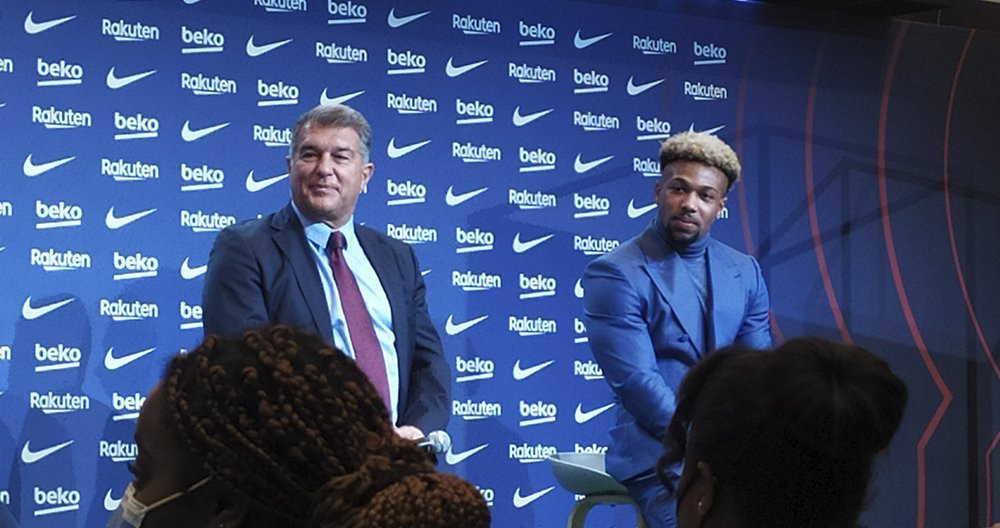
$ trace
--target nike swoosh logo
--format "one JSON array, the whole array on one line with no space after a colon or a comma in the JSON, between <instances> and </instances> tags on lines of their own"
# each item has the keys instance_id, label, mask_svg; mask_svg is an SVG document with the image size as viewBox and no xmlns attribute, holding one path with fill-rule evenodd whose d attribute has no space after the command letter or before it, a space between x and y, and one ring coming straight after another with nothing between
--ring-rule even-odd
<instances>
[{"instance_id":1,"label":"nike swoosh logo","mask_svg":"<svg viewBox=\"0 0 1000 528\"><path fill-rule=\"evenodd\" d=\"M21 452L21 459L26 464L34 463L60 450L73 443L75 441L71 440L69 441L36 451L31 451L30 446L30 441L26 441Z\"/></svg>"},{"instance_id":2,"label":"nike swoosh logo","mask_svg":"<svg viewBox=\"0 0 1000 528\"><path fill-rule=\"evenodd\" d=\"M575 285L574 289L574 293L577 298L583 298L585 291L582 285L582 279L578 279Z\"/></svg>"},{"instance_id":3,"label":"nike swoosh logo","mask_svg":"<svg viewBox=\"0 0 1000 528\"><path fill-rule=\"evenodd\" d=\"M410 23L429 14L432 11L426 11L410 15L399 17L396 16L393 7L388 15L387 22L391 28L398 28Z\"/></svg>"},{"instance_id":4,"label":"nike swoosh logo","mask_svg":"<svg viewBox=\"0 0 1000 528\"><path fill-rule=\"evenodd\" d=\"M717 127L701 131L698 132L713 135L717 132L723 129L726 125L722 125ZM689 132L695 132L693 122L689 128Z\"/></svg>"},{"instance_id":5,"label":"nike swoosh logo","mask_svg":"<svg viewBox=\"0 0 1000 528\"><path fill-rule=\"evenodd\" d=\"M287 173L282 174L261 180L256 180L253 178L254 172L252 169L248 174L245 184L246 189L250 192L258 192L286 178L290 175Z\"/></svg>"},{"instance_id":6,"label":"nike swoosh logo","mask_svg":"<svg viewBox=\"0 0 1000 528\"><path fill-rule=\"evenodd\" d=\"M467 64L460 66L453 66L453 57L450 57L446 65L446 75L452 78L457 77L488 62L488 60L484 60Z\"/></svg>"},{"instance_id":7,"label":"nike swoosh logo","mask_svg":"<svg viewBox=\"0 0 1000 528\"><path fill-rule=\"evenodd\" d=\"M190 127L190 122L188 119L184 124L181 133L182 139L187 142L192 142L221 129L224 128L230 124L229 122L214 125L199 129L192 130Z\"/></svg>"},{"instance_id":8,"label":"nike swoosh logo","mask_svg":"<svg viewBox=\"0 0 1000 528\"><path fill-rule=\"evenodd\" d=\"M293 39L288 39L274 42L269 44L261 45L256 45L254 42L254 35L251 35L246 44L246 52L249 57L256 57L262 55L293 41Z\"/></svg>"},{"instance_id":9,"label":"nike swoosh logo","mask_svg":"<svg viewBox=\"0 0 1000 528\"><path fill-rule=\"evenodd\" d=\"M637 85L634 84L634 80L632 76L630 76L627 85L627 93L631 96L636 96L666 81L665 79L661 79Z\"/></svg>"},{"instance_id":10,"label":"nike swoosh logo","mask_svg":"<svg viewBox=\"0 0 1000 528\"><path fill-rule=\"evenodd\" d=\"M520 114L520 107L516 106L512 118L513 124L518 127L524 126L554 111L552 108L545 110L525 115Z\"/></svg>"},{"instance_id":11,"label":"nike swoosh logo","mask_svg":"<svg viewBox=\"0 0 1000 528\"><path fill-rule=\"evenodd\" d=\"M582 411L582 404L578 404L575 413L575 419L578 424L586 423L602 413L613 407L616 403L612 403L599 407L590 411Z\"/></svg>"},{"instance_id":12,"label":"nike swoosh logo","mask_svg":"<svg viewBox=\"0 0 1000 528\"><path fill-rule=\"evenodd\" d=\"M118 507L121 501L121 498L115 500L112 496L112 491L113 490L109 489L106 494L104 498L103 504L105 509L110 512L117 510Z\"/></svg>"},{"instance_id":13,"label":"nike swoosh logo","mask_svg":"<svg viewBox=\"0 0 1000 528\"><path fill-rule=\"evenodd\" d=\"M35 22L33 19L33 11L28 13L24 22L24 29L29 34L36 34L47 30L76 18L76 15L40 22Z\"/></svg>"},{"instance_id":14,"label":"nike swoosh logo","mask_svg":"<svg viewBox=\"0 0 1000 528\"><path fill-rule=\"evenodd\" d=\"M74 301L76 298L71 298L38 307L31 306L31 298L30 296L26 298L22 307L22 316L27 320L33 320L43 316L57 309Z\"/></svg>"},{"instance_id":15,"label":"nike swoosh logo","mask_svg":"<svg viewBox=\"0 0 1000 528\"><path fill-rule=\"evenodd\" d=\"M489 444L488 443L456 454L452 452L451 448L446 452L445 459L449 465L455 465L463 461L473 455L486 448Z\"/></svg>"},{"instance_id":16,"label":"nike swoosh logo","mask_svg":"<svg viewBox=\"0 0 1000 528\"><path fill-rule=\"evenodd\" d=\"M186 257L182 263L180 274L183 279L189 280L194 279L206 273L208 264L192 268L189 264L189 257Z\"/></svg>"},{"instance_id":17,"label":"nike swoosh logo","mask_svg":"<svg viewBox=\"0 0 1000 528\"><path fill-rule=\"evenodd\" d=\"M108 229L118 229L155 212L156 208L146 210L119 217L116 217L114 213L114 206L112 206L106 214L105 222Z\"/></svg>"},{"instance_id":18,"label":"nike swoosh logo","mask_svg":"<svg viewBox=\"0 0 1000 528\"><path fill-rule=\"evenodd\" d=\"M69 162L75 159L75 156L73 156L49 162L42 163L37 165L32 162L32 154L29 154L25 159L23 163L23 171L26 176L31 177L35 177Z\"/></svg>"},{"instance_id":19,"label":"nike swoosh logo","mask_svg":"<svg viewBox=\"0 0 1000 528\"><path fill-rule=\"evenodd\" d=\"M460 323L453 323L453 315L449 315L447 320L445 329L447 334L453 336L458 334L487 319L490 316L485 315Z\"/></svg>"},{"instance_id":20,"label":"nike swoosh logo","mask_svg":"<svg viewBox=\"0 0 1000 528\"><path fill-rule=\"evenodd\" d=\"M200 2L202 0L184 0L184 3L190 5L192 5Z\"/></svg>"},{"instance_id":21,"label":"nike swoosh logo","mask_svg":"<svg viewBox=\"0 0 1000 528\"><path fill-rule=\"evenodd\" d=\"M612 35L614 33L607 33L587 38L581 38L580 30L577 30L574 39L574 46L578 49L583 49L588 47Z\"/></svg>"},{"instance_id":22,"label":"nike swoosh logo","mask_svg":"<svg viewBox=\"0 0 1000 528\"><path fill-rule=\"evenodd\" d=\"M121 77L117 77L115 73L115 67L111 67L106 77L106 84L109 89L119 89L156 73L158 70L151 70Z\"/></svg>"},{"instance_id":23,"label":"nike swoosh logo","mask_svg":"<svg viewBox=\"0 0 1000 528\"><path fill-rule=\"evenodd\" d=\"M109 370L116 370L127 365L132 362L154 351L155 347L143 350L127 355L119 357L115 357L113 354L113 347L110 347L107 351L104 360L105 367Z\"/></svg>"},{"instance_id":24,"label":"nike swoosh logo","mask_svg":"<svg viewBox=\"0 0 1000 528\"><path fill-rule=\"evenodd\" d=\"M463 193L457 195L453 194L453 186L449 186L446 193L445 200L448 206L456 206L486 191L489 187L485 187Z\"/></svg>"},{"instance_id":25,"label":"nike swoosh logo","mask_svg":"<svg viewBox=\"0 0 1000 528\"><path fill-rule=\"evenodd\" d=\"M520 233L518 232L515 236L512 246L514 251L517 253L523 253L546 241L554 236L554 233L523 242L520 239Z\"/></svg>"},{"instance_id":26,"label":"nike swoosh logo","mask_svg":"<svg viewBox=\"0 0 1000 528\"><path fill-rule=\"evenodd\" d=\"M432 140L426 140L401 147L395 146L394 139L396 138L392 137L387 147L387 155L391 158L398 158L410 153L430 143Z\"/></svg>"},{"instance_id":27,"label":"nike swoosh logo","mask_svg":"<svg viewBox=\"0 0 1000 528\"><path fill-rule=\"evenodd\" d=\"M525 496L521 496L519 486L515 491L513 499L513 504L515 508L522 508L533 502L553 490L555 486L550 487Z\"/></svg>"},{"instance_id":28,"label":"nike swoosh logo","mask_svg":"<svg viewBox=\"0 0 1000 528\"><path fill-rule=\"evenodd\" d=\"M628 217L633 219L638 218L642 216L657 207L657 205L655 202L651 204L637 208L634 204L634 199L630 199L627 211Z\"/></svg>"},{"instance_id":29,"label":"nike swoosh logo","mask_svg":"<svg viewBox=\"0 0 1000 528\"><path fill-rule=\"evenodd\" d=\"M550 360L525 369L520 368L520 360L517 360L513 368L513 376L515 380L522 380L534 374L552 364L555 360Z\"/></svg>"},{"instance_id":30,"label":"nike swoosh logo","mask_svg":"<svg viewBox=\"0 0 1000 528\"><path fill-rule=\"evenodd\" d=\"M610 160L615 156L611 155L588 162L583 162L579 153L574 162L574 169L576 173L581 174L590 170Z\"/></svg>"},{"instance_id":31,"label":"nike swoosh logo","mask_svg":"<svg viewBox=\"0 0 1000 528\"><path fill-rule=\"evenodd\" d=\"M325 87L320 98L321 105L332 105L341 104L360 95L365 93L365 90L363 90L331 98L327 97L327 90Z\"/></svg>"}]
</instances>

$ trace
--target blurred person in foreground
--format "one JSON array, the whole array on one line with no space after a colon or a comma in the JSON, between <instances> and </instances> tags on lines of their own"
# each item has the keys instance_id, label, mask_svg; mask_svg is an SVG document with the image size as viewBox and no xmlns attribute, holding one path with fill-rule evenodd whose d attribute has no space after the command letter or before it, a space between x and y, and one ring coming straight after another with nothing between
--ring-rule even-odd
<instances>
[{"instance_id":1,"label":"blurred person in foreground","mask_svg":"<svg viewBox=\"0 0 1000 528\"><path fill-rule=\"evenodd\" d=\"M683 528L761 528L770 527L855 528L866 500L875 455L887 448L900 423L907 399L907 387L890 369L886 362L860 347L814 338L803 338L790 341L770 351L752 351L736 346L716 351L691 369L683 380L658 469L666 486L673 481L663 470L683 460L683 472L676 486L678 527Z\"/></svg>"},{"instance_id":2,"label":"blurred person in foreground","mask_svg":"<svg viewBox=\"0 0 1000 528\"><path fill-rule=\"evenodd\" d=\"M429 458L416 444L395 434L379 394L352 360L319 337L280 326L226 338L209 335L195 350L174 358L142 407L135 434L139 454L130 469L135 476L107 527L257 528L262 527L343 527L486 528L489 524L489 510L476 488L455 476L436 472Z\"/></svg>"}]
</instances>

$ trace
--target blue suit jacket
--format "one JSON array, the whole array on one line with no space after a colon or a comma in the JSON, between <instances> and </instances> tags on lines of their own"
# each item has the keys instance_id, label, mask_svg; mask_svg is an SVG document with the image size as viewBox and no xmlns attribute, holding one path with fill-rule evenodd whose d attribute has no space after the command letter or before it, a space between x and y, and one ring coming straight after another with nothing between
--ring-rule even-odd
<instances>
[{"instance_id":1,"label":"blue suit jacket","mask_svg":"<svg viewBox=\"0 0 1000 528\"><path fill-rule=\"evenodd\" d=\"M205 332L226 335L238 334L246 329L282 323L319 334L332 343L331 319L320 278L300 221L290 205L261 219L246 221L227 228L218 234L211 251L204 285L202 305ZM425 433L444 428L450 415L450 369L443 355L439 337L429 317L425 300L425 287L412 247L363 226L356 225L355 230L359 243L376 272L389 301L400 372L397 425L414 425Z\"/></svg>"},{"instance_id":2,"label":"blue suit jacket","mask_svg":"<svg viewBox=\"0 0 1000 528\"><path fill-rule=\"evenodd\" d=\"M662 440L675 408L675 396L682 377L707 351L697 347L703 339L692 334L702 311L694 284L679 255L670 248L659 232L663 227L656 221L640 235L626 242L610 253L594 260L587 266L583 278L585 293L585 317L591 349L619 403L606 462L609 473L621 481L653 468L663 451ZM769 299L757 260L710 238L707 248L712 312L710 346L718 347L738 343L755 348L767 348L771 343L768 323Z\"/></svg>"}]
</instances>

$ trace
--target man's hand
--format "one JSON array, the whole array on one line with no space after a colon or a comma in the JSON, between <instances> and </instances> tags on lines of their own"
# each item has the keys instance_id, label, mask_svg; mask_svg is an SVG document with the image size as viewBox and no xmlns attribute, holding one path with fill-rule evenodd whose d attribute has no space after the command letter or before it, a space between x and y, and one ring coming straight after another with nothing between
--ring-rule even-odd
<instances>
[{"instance_id":1,"label":"man's hand","mask_svg":"<svg viewBox=\"0 0 1000 528\"><path fill-rule=\"evenodd\" d=\"M397 435L405 439L416 441L424 438L425 436L423 432L419 429L413 426L408 425L404 425L394 429Z\"/></svg>"}]
</instances>

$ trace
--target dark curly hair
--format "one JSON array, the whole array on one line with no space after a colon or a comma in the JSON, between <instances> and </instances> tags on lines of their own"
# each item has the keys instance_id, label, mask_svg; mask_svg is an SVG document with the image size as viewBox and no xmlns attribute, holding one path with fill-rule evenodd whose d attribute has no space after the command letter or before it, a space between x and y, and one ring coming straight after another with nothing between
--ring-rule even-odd
<instances>
[{"instance_id":1,"label":"dark curly hair","mask_svg":"<svg viewBox=\"0 0 1000 528\"><path fill-rule=\"evenodd\" d=\"M665 453L657 465L661 480L671 489L669 470L681 461L709 463L720 490L731 492L749 527L798 526L840 528L856 526L867 492L874 456L886 448L900 423L907 399L907 388L884 361L863 348L817 338L803 338L790 341L770 351L754 351L735 346L712 353L690 370L681 383L676 409L665 438Z\"/></svg>"},{"instance_id":2,"label":"dark curly hair","mask_svg":"<svg viewBox=\"0 0 1000 528\"><path fill-rule=\"evenodd\" d=\"M163 383L171 415L190 454L209 474L248 496L252 502L243 526L332 527L409 527L448 528L489 526L489 511L477 489L457 477L436 472L428 457L412 442L395 435L387 411L373 386L351 360L319 337L283 326L246 332L240 337L207 336L198 348L173 359L166 370Z\"/></svg>"}]
</instances>

